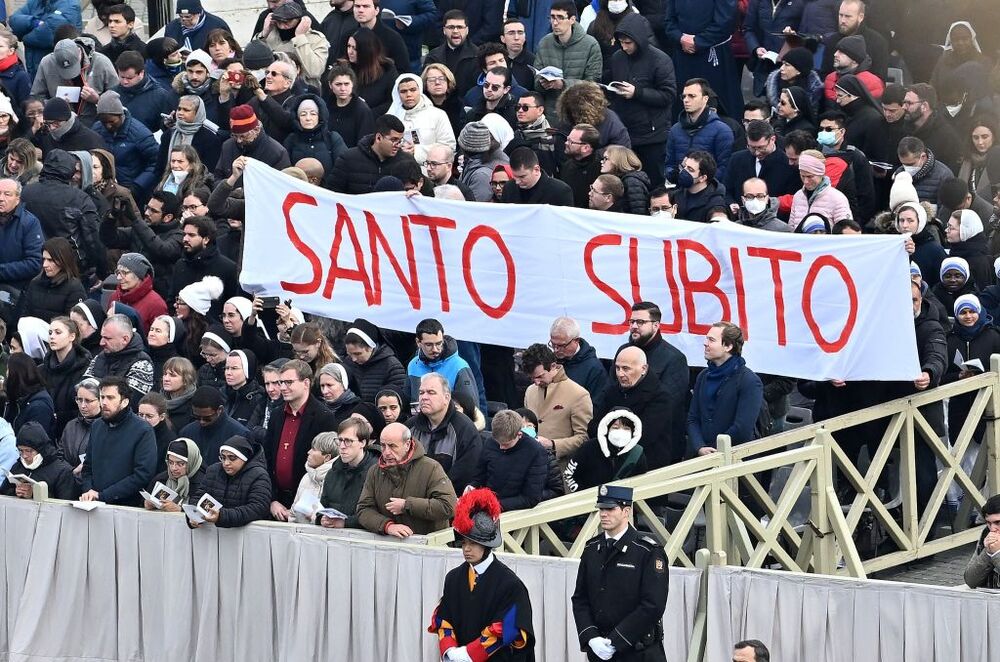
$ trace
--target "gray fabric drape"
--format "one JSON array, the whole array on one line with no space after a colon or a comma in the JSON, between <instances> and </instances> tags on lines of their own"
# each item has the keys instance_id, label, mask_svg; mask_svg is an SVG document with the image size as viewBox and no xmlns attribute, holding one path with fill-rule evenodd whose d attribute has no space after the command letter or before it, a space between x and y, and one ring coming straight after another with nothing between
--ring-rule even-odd
<instances>
[{"instance_id":1,"label":"gray fabric drape","mask_svg":"<svg viewBox=\"0 0 1000 662\"><path fill-rule=\"evenodd\" d=\"M107 507L86 513L62 504L4 498L0 500L0 558L3 570L0 624L0 662L98 662L255 661L350 660L437 660L436 639L425 631L448 570L462 562L459 551L391 542L355 531L343 536L307 526L260 524L240 529L188 529L180 515ZM528 586L533 606L539 661L585 660L578 647L570 604L578 562L558 559L501 555ZM674 568L664 619L668 660L682 660L686 654L699 591L699 571Z\"/></svg>"},{"instance_id":2,"label":"gray fabric drape","mask_svg":"<svg viewBox=\"0 0 1000 662\"><path fill-rule=\"evenodd\" d=\"M744 639L759 639L769 646L772 660L808 660L812 662L895 662L901 660L920 660L924 662L997 662L1000 658L1000 640L987 625L1000 619L1000 601L995 593L883 581L857 580L727 567L709 569L707 662L729 662L734 642Z\"/></svg>"}]
</instances>

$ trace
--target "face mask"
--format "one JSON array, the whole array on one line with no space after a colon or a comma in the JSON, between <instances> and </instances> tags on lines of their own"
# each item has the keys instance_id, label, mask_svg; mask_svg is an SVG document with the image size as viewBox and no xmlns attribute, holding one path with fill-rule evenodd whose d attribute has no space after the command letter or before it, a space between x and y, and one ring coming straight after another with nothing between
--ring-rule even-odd
<instances>
[{"instance_id":1,"label":"face mask","mask_svg":"<svg viewBox=\"0 0 1000 662\"><path fill-rule=\"evenodd\" d=\"M538 438L537 437L537 433L535 429L531 427L527 426L521 429L522 433L534 439Z\"/></svg>"},{"instance_id":2,"label":"face mask","mask_svg":"<svg viewBox=\"0 0 1000 662\"><path fill-rule=\"evenodd\" d=\"M188 175L188 171L172 171L172 176L174 180L177 184L181 184L185 180Z\"/></svg>"},{"instance_id":3,"label":"face mask","mask_svg":"<svg viewBox=\"0 0 1000 662\"><path fill-rule=\"evenodd\" d=\"M744 201L744 208L752 215L757 215L763 212L767 208L768 200L762 200L755 198Z\"/></svg>"},{"instance_id":4,"label":"face mask","mask_svg":"<svg viewBox=\"0 0 1000 662\"><path fill-rule=\"evenodd\" d=\"M653 217L664 220L669 220L673 219L674 215L672 211L666 210L661 210L657 209L650 213L650 217Z\"/></svg>"},{"instance_id":5,"label":"face mask","mask_svg":"<svg viewBox=\"0 0 1000 662\"><path fill-rule=\"evenodd\" d=\"M24 463L22 459L23 466L27 469L32 471L37 469L42 465L43 457L40 453L36 453L34 459L29 463Z\"/></svg>"},{"instance_id":6,"label":"face mask","mask_svg":"<svg viewBox=\"0 0 1000 662\"><path fill-rule=\"evenodd\" d=\"M920 169L920 167L915 165L904 165L902 169L912 177L915 176Z\"/></svg>"},{"instance_id":7,"label":"face mask","mask_svg":"<svg viewBox=\"0 0 1000 662\"><path fill-rule=\"evenodd\" d=\"M946 110L951 117L954 117L961 111L964 104L962 103L952 105L945 105Z\"/></svg>"},{"instance_id":8,"label":"face mask","mask_svg":"<svg viewBox=\"0 0 1000 662\"><path fill-rule=\"evenodd\" d=\"M695 185L694 177L687 170L681 169L678 174L677 181L678 186L683 189L689 189Z\"/></svg>"},{"instance_id":9,"label":"face mask","mask_svg":"<svg viewBox=\"0 0 1000 662\"><path fill-rule=\"evenodd\" d=\"M608 3L608 9L610 13L615 14L619 14L623 12L628 8L628 4L627 0L610 0Z\"/></svg>"},{"instance_id":10,"label":"face mask","mask_svg":"<svg viewBox=\"0 0 1000 662\"><path fill-rule=\"evenodd\" d=\"M819 131L817 135L817 140L820 145L825 146L832 146L836 144L836 131Z\"/></svg>"},{"instance_id":11,"label":"face mask","mask_svg":"<svg viewBox=\"0 0 1000 662\"><path fill-rule=\"evenodd\" d=\"M612 429L608 431L608 442L618 448L622 448L630 442L632 438L632 434L626 429Z\"/></svg>"}]
</instances>

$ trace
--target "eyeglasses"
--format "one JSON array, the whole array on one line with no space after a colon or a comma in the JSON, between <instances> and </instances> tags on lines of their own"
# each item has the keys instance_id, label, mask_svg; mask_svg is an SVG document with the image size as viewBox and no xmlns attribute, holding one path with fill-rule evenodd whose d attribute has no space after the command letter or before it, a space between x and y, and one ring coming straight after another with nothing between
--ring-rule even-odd
<instances>
[{"instance_id":1,"label":"eyeglasses","mask_svg":"<svg viewBox=\"0 0 1000 662\"><path fill-rule=\"evenodd\" d=\"M425 82L431 84L437 84L446 82L447 78L443 76L432 76L426 78Z\"/></svg>"},{"instance_id":2,"label":"eyeglasses","mask_svg":"<svg viewBox=\"0 0 1000 662\"><path fill-rule=\"evenodd\" d=\"M550 22L561 22L569 20L569 16L550 15L549 18Z\"/></svg>"},{"instance_id":3,"label":"eyeglasses","mask_svg":"<svg viewBox=\"0 0 1000 662\"><path fill-rule=\"evenodd\" d=\"M276 70L269 69L265 71L265 76L277 76L279 75L289 79L289 77L285 72Z\"/></svg>"},{"instance_id":4,"label":"eyeglasses","mask_svg":"<svg viewBox=\"0 0 1000 662\"><path fill-rule=\"evenodd\" d=\"M445 25L443 30L452 31L460 31L468 28L464 25L463 25Z\"/></svg>"},{"instance_id":5,"label":"eyeglasses","mask_svg":"<svg viewBox=\"0 0 1000 662\"><path fill-rule=\"evenodd\" d=\"M503 89L504 85L500 84L484 82L482 86L484 89L488 89L492 91L498 91Z\"/></svg>"},{"instance_id":6,"label":"eyeglasses","mask_svg":"<svg viewBox=\"0 0 1000 662\"><path fill-rule=\"evenodd\" d=\"M502 188L505 186L506 182L504 181L491 181L491 186L494 188Z\"/></svg>"},{"instance_id":7,"label":"eyeglasses","mask_svg":"<svg viewBox=\"0 0 1000 662\"><path fill-rule=\"evenodd\" d=\"M347 437L341 436L338 439L338 446L345 446L356 443L360 440Z\"/></svg>"},{"instance_id":8,"label":"eyeglasses","mask_svg":"<svg viewBox=\"0 0 1000 662\"><path fill-rule=\"evenodd\" d=\"M96 399L89 400L84 398L76 397L74 402L79 405L84 404L94 404L99 401Z\"/></svg>"},{"instance_id":9,"label":"eyeglasses","mask_svg":"<svg viewBox=\"0 0 1000 662\"><path fill-rule=\"evenodd\" d=\"M115 270L115 274L124 278L133 273L129 270L124 268L119 268Z\"/></svg>"},{"instance_id":10,"label":"eyeglasses","mask_svg":"<svg viewBox=\"0 0 1000 662\"><path fill-rule=\"evenodd\" d=\"M539 107L540 106L523 104L518 104L516 107L518 111L527 111L531 109Z\"/></svg>"},{"instance_id":11,"label":"eyeglasses","mask_svg":"<svg viewBox=\"0 0 1000 662\"><path fill-rule=\"evenodd\" d=\"M240 459L236 456L228 453L220 453L218 457L219 457L219 461L224 463L229 462L234 462Z\"/></svg>"},{"instance_id":12,"label":"eyeglasses","mask_svg":"<svg viewBox=\"0 0 1000 662\"><path fill-rule=\"evenodd\" d=\"M402 141L402 136L398 137L384 136L380 134L376 134L380 138L389 142L394 145L399 145Z\"/></svg>"},{"instance_id":13,"label":"eyeglasses","mask_svg":"<svg viewBox=\"0 0 1000 662\"><path fill-rule=\"evenodd\" d=\"M281 387L288 387L297 382L303 381L300 379L285 379L283 380L278 380L274 383L276 383Z\"/></svg>"},{"instance_id":14,"label":"eyeglasses","mask_svg":"<svg viewBox=\"0 0 1000 662\"><path fill-rule=\"evenodd\" d=\"M198 208L202 206L201 203L197 203L199 204L193 204L183 205L182 208L185 211L194 211L198 209Z\"/></svg>"},{"instance_id":15,"label":"eyeglasses","mask_svg":"<svg viewBox=\"0 0 1000 662\"><path fill-rule=\"evenodd\" d=\"M770 196L766 193L760 193L758 194L746 194L742 196L744 200L750 200L754 199L761 200L766 200Z\"/></svg>"},{"instance_id":16,"label":"eyeglasses","mask_svg":"<svg viewBox=\"0 0 1000 662\"><path fill-rule=\"evenodd\" d=\"M635 319L629 319L628 322L629 326L642 326L648 323L653 323L653 320Z\"/></svg>"},{"instance_id":17,"label":"eyeglasses","mask_svg":"<svg viewBox=\"0 0 1000 662\"><path fill-rule=\"evenodd\" d=\"M600 159L600 163L605 163L609 161L609 158L606 156L602 156Z\"/></svg>"},{"instance_id":18,"label":"eyeglasses","mask_svg":"<svg viewBox=\"0 0 1000 662\"><path fill-rule=\"evenodd\" d=\"M427 160L425 163L428 167L436 167L448 165L450 164L447 162L443 162Z\"/></svg>"},{"instance_id":19,"label":"eyeglasses","mask_svg":"<svg viewBox=\"0 0 1000 662\"><path fill-rule=\"evenodd\" d=\"M560 351L566 348L578 340L578 338L573 338L564 343L557 343L551 340L547 344L550 349L556 350Z\"/></svg>"},{"instance_id":20,"label":"eyeglasses","mask_svg":"<svg viewBox=\"0 0 1000 662\"><path fill-rule=\"evenodd\" d=\"M603 192L591 185L589 188L590 192L598 195L607 196L611 194L609 193Z\"/></svg>"}]
</instances>

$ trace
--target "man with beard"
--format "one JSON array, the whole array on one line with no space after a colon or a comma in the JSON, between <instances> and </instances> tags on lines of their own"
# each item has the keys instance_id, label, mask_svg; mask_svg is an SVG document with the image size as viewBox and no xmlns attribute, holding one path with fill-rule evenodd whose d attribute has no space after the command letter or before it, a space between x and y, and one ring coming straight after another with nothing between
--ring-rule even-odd
<instances>
[{"instance_id":1,"label":"man with beard","mask_svg":"<svg viewBox=\"0 0 1000 662\"><path fill-rule=\"evenodd\" d=\"M213 93L214 81L210 75L210 71L214 67L211 56L203 50L198 49L190 53L186 58L184 70L175 76L171 85L173 92L179 96L192 95L200 97L203 101L207 118L215 122L219 121L220 105L218 93Z\"/></svg>"},{"instance_id":2,"label":"man with beard","mask_svg":"<svg viewBox=\"0 0 1000 662\"><path fill-rule=\"evenodd\" d=\"M142 337L133 327L132 321L126 316L121 314L109 315L102 325L100 345L103 350L95 356L83 376L99 379L113 376L123 379L126 389L120 393L136 410L140 399L153 388L153 363L145 350Z\"/></svg>"},{"instance_id":3,"label":"man with beard","mask_svg":"<svg viewBox=\"0 0 1000 662\"><path fill-rule=\"evenodd\" d=\"M149 259L154 271L154 289L166 300L169 294L169 284L174 265L182 257L182 229L180 223L181 203L173 193L161 190L153 192L145 208L143 217L125 217L130 226L122 226L114 213L106 216L100 225L100 237L106 246L144 254ZM131 206L126 206L123 211L126 215L131 214Z\"/></svg>"},{"instance_id":4,"label":"man with beard","mask_svg":"<svg viewBox=\"0 0 1000 662\"><path fill-rule=\"evenodd\" d=\"M954 172L958 168L962 142L949 122L947 122L937 110L938 102L937 94L933 87L925 83L919 83L909 87L905 94L903 104L908 135L922 140L938 160Z\"/></svg>"},{"instance_id":5,"label":"man with beard","mask_svg":"<svg viewBox=\"0 0 1000 662\"><path fill-rule=\"evenodd\" d=\"M291 165L288 153L282 145L273 138L266 134L251 105L243 104L232 109L229 113L231 137L223 143L219 160L214 172L216 179L220 181L228 178L232 172L232 163L237 157L242 156L256 159L277 170L281 170ZM276 62L272 66L283 64Z\"/></svg>"},{"instance_id":6,"label":"man with beard","mask_svg":"<svg viewBox=\"0 0 1000 662\"><path fill-rule=\"evenodd\" d=\"M130 389L123 377L109 376L100 380L101 419L93 423L90 432L90 439L81 475L83 492L80 501L101 501L108 504L141 507L143 502L138 490L146 488L154 474L157 453L155 435L151 427L130 410Z\"/></svg>"},{"instance_id":7,"label":"man with beard","mask_svg":"<svg viewBox=\"0 0 1000 662\"><path fill-rule=\"evenodd\" d=\"M664 339L661 333L662 312L655 303L644 301L632 305L629 322L629 340L616 350L616 356L630 347L641 349L649 366L649 371L665 392L669 401L671 428L665 431L676 446L672 448L676 453L668 458L668 462L678 461L683 453L683 446L689 377L689 371L686 358L683 353ZM596 430L594 421L600 420L595 408L595 414L591 427ZM650 453L651 469L662 465L653 465L654 454ZM602 415L610 409L605 401ZM654 427L645 429L652 431L659 429ZM615 378L615 371L610 375Z\"/></svg>"},{"instance_id":8,"label":"man with beard","mask_svg":"<svg viewBox=\"0 0 1000 662\"><path fill-rule=\"evenodd\" d=\"M513 82L511 78L511 71L507 67L499 66L486 71L481 87L482 91L482 99L467 113L467 121L480 121L486 114L493 113L500 115L512 126L516 125L516 101L511 92Z\"/></svg>"},{"instance_id":9,"label":"man with beard","mask_svg":"<svg viewBox=\"0 0 1000 662\"><path fill-rule=\"evenodd\" d=\"M840 6L838 14L838 32L825 47L823 60L820 73L823 77L835 70L834 58L841 40L856 35L863 37L867 53L871 59L870 71L883 81L887 79L887 75L889 60L889 48L885 37L874 29L864 25L866 4L863 0L844 0Z\"/></svg>"},{"instance_id":10,"label":"man with beard","mask_svg":"<svg viewBox=\"0 0 1000 662\"><path fill-rule=\"evenodd\" d=\"M222 303L234 296L239 296L241 291L236 278L236 266L234 262L220 253L216 243L216 225L211 218L204 216L194 216L184 220L182 227L183 234L182 241L183 259L175 264L170 289L171 295L170 300L175 299L183 288L210 275L220 278L224 287L222 296L213 302L209 315L215 318L222 313Z\"/></svg>"}]
</instances>

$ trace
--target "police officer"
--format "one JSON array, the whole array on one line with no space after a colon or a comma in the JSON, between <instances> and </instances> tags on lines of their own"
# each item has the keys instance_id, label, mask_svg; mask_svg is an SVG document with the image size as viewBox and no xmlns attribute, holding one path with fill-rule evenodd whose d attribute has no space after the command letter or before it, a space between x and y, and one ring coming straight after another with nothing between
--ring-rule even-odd
<instances>
[{"instance_id":1,"label":"police officer","mask_svg":"<svg viewBox=\"0 0 1000 662\"><path fill-rule=\"evenodd\" d=\"M602 532L587 542L581 558L572 605L582 652L586 652L590 661L611 660L618 662L665 662L662 621L668 593L668 566L664 550L655 540L641 535L630 523L633 493L631 488L603 484L599 489L598 504Z\"/></svg>"}]
</instances>

